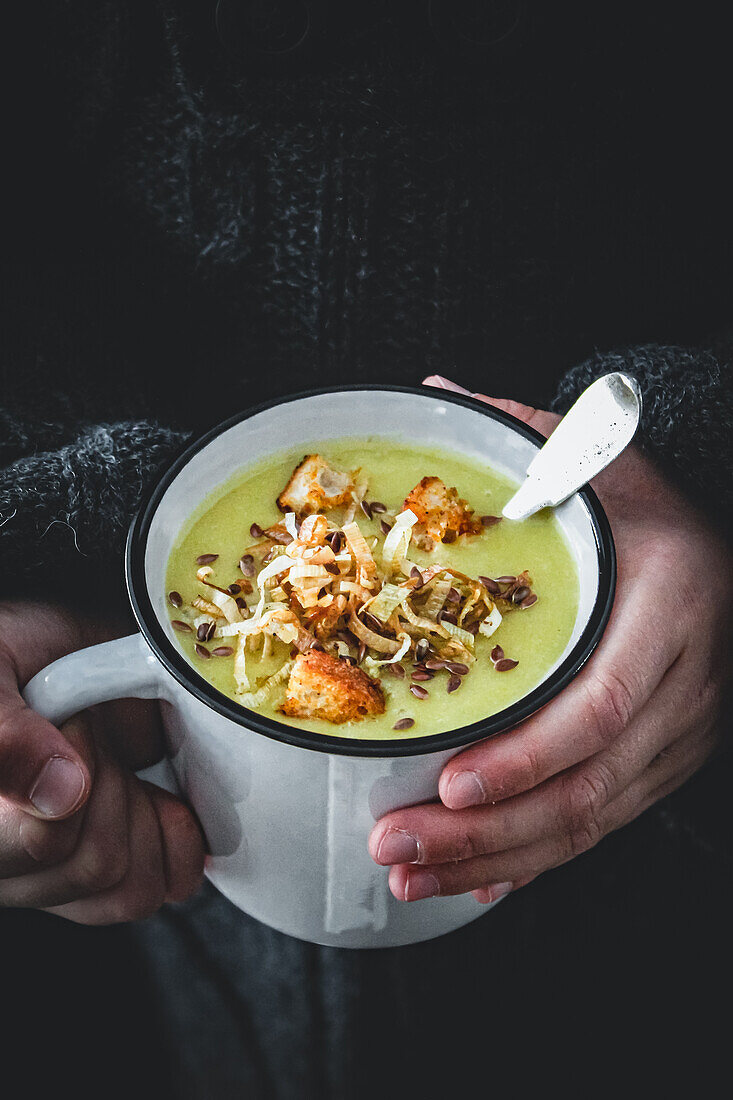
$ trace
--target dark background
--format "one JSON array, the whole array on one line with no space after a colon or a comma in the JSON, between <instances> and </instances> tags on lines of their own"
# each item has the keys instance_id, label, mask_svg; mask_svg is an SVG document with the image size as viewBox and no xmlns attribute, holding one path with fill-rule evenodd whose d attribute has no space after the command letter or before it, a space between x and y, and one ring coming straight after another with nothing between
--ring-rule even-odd
<instances>
[{"instance_id":1,"label":"dark background","mask_svg":"<svg viewBox=\"0 0 733 1100\"><path fill-rule=\"evenodd\" d=\"M79 2L29 5L6 22L6 199L3 257L2 404L49 421L63 407L71 422L147 414L193 430L280 392L349 379L417 384L428 373L441 372L472 388L547 403L563 370L595 352L647 342L708 345L731 324L730 42L717 5L535 5L499 3L306 4L311 29L300 44L303 4L221 3L219 38L214 3ZM586 855L510 897L485 921L448 940L438 963L427 946L373 954L356 963L364 987L363 1018L350 1046L355 1097L385 1091L384 1064L366 1045L378 1029L403 1091L466 1085L465 1063L480 1089L522 1096L551 1084L575 1095L603 1095L613 1087L677 1095L690 1073L699 1094L724 1063L729 1036L731 891L729 794L724 774L713 764L682 791ZM63 1077L79 1095L167 1095L170 1052L160 1051L155 1003L134 939L124 927L85 930L41 914L2 912L0 921L0 1045L5 1068L18 1067L32 1092ZM408 974L415 997L402 1004L392 985L396 972ZM324 1088L307 1082L302 1095L325 1095Z\"/></svg>"}]
</instances>

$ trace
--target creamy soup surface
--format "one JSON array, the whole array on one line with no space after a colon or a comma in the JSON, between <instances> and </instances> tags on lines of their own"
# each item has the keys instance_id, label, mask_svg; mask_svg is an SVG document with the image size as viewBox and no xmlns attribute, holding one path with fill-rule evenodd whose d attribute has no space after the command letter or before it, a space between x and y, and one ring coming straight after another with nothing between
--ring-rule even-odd
<instances>
[{"instance_id":1,"label":"creamy soup surface","mask_svg":"<svg viewBox=\"0 0 733 1100\"><path fill-rule=\"evenodd\" d=\"M334 737L393 740L431 735L460 728L501 711L537 686L561 656L573 631L578 605L578 581L572 554L552 513L548 510L516 524L502 519L474 535L462 535L450 543L439 542L430 553L410 544L407 557L422 569L440 562L474 578L529 575L537 601L527 608L506 612L492 637L475 636L475 662L456 688L448 692L449 670L434 671L432 679L418 682L427 695L418 699L411 691L414 655L407 654L401 662L406 672L402 680L383 667L369 672L380 679L386 705L385 713L339 724L323 720L285 716L279 709L285 697L286 683L278 684L256 711L269 718ZM454 487L478 517L498 515L518 484L467 456L389 439L371 438L315 442L241 469L198 508L184 526L169 560L166 588L182 606L170 606L170 620L193 622L189 606L196 597L208 594L196 575L201 555L217 555L207 579L225 588L243 578L238 561L255 540L249 530L254 523L263 529L284 519L275 501L306 452L323 456L333 468L348 472L358 467L368 479L367 500L384 503L390 520L401 511L406 495L426 476L438 476L447 486ZM225 696L239 702L232 670L233 656L201 657L195 631L172 631L177 645L197 671ZM292 647L274 638L270 655L263 659L258 651L246 654L247 673L254 688L278 670L292 656ZM360 508L353 517L368 543L378 537L373 556L378 560L384 536L381 513L369 519ZM491 658L497 644L517 666L500 672ZM258 604L256 576L252 593L242 595L251 610ZM204 643L209 652L233 642L226 637ZM326 513L336 525L344 509ZM415 722L407 728L393 729L407 718Z\"/></svg>"}]
</instances>

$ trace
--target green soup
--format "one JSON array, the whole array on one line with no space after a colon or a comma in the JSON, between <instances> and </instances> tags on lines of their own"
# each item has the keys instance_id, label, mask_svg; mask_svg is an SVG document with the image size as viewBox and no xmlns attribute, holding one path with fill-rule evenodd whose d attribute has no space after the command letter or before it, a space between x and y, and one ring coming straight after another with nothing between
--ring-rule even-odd
<instances>
[{"instance_id":1,"label":"green soup","mask_svg":"<svg viewBox=\"0 0 733 1100\"><path fill-rule=\"evenodd\" d=\"M422 683L428 697L419 700L410 691L410 664L403 681L380 669L386 704L385 714L336 725L326 721L288 718L277 710L286 695L283 683L257 712L280 722L332 736L363 739L402 739L436 734L464 726L499 712L536 688L563 652L574 628L578 602L577 574L571 553L552 513L548 510L519 523L503 520L475 536L462 536L451 544L439 543L430 554L410 545L409 558L421 566L441 563L474 577L530 574L538 600L529 609L507 612L493 637L476 637L476 661L457 689L448 694L446 672L437 673L431 681ZM320 453L335 468L347 471L359 466L369 479L369 499L383 502L391 513L398 513L407 494L424 476L438 476L464 498L477 515L498 515L518 485L504 476L461 455L374 437L304 446L243 469L201 505L185 525L169 560L166 589L179 593L186 604L205 591L196 579L197 559L202 554L218 554L210 580L224 587L241 578L237 562L253 540L249 529L254 522L264 528L283 519L274 502L305 452ZM176 642L197 671L222 693L237 702L231 657L203 659L197 655L195 634L176 634ZM257 654L247 658L248 674L259 680L275 672L289 656L290 648L275 639L272 654L264 660ZM489 656L496 644L519 665L509 671L497 672ZM381 534L379 514L370 520L359 511L355 517L366 539ZM405 731L392 729L402 718L412 718L415 724ZM257 601L257 589L247 600L252 607ZM178 617L172 606L171 619Z\"/></svg>"}]
</instances>

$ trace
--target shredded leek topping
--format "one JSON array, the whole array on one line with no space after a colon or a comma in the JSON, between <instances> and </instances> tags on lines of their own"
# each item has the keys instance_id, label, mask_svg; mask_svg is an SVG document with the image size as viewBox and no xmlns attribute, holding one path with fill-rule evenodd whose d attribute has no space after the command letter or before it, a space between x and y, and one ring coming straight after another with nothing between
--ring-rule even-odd
<instances>
[{"instance_id":1,"label":"shredded leek topping","mask_svg":"<svg viewBox=\"0 0 733 1100\"><path fill-rule=\"evenodd\" d=\"M233 576L222 577L220 559L216 570L227 586L214 583L214 571L208 563L196 569L196 580L201 588L189 605L174 603L173 618L190 626L199 652L210 644L210 655L231 657L232 691L242 704L255 709L269 700L275 688L287 680L297 655L315 647L373 673L407 659L424 668L425 660L452 662L464 675L476 662L476 635L491 637L501 626L503 612L532 606L537 600L527 572L497 580L474 578L438 561L421 567L409 559L410 548L431 546L436 557L442 544L427 536L425 527L411 507L403 507L395 513L378 504L377 537L366 496L369 482L360 470L347 505L302 516L288 510L282 522L265 529L251 526L262 537L248 546ZM259 651L261 656L282 656L280 668L256 682L248 657ZM481 521L473 521L463 538L480 533ZM368 531L363 530L362 510L371 523ZM499 671L517 662L499 660ZM197 564L212 558L202 555Z\"/></svg>"}]
</instances>

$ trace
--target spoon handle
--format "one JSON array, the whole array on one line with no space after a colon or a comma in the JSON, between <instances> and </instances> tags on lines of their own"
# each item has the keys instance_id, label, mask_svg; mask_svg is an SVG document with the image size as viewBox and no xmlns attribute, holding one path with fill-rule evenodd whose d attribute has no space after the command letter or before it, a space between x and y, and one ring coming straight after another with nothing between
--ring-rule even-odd
<instances>
[{"instance_id":1,"label":"spoon handle","mask_svg":"<svg viewBox=\"0 0 733 1100\"><path fill-rule=\"evenodd\" d=\"M503 517L513 520L524 519L545 507L559 505L609 465L632 440L639 423L642 405L641 391L635 379L620 372L615 372L598 378L582 393L528 466L526 479L503 509Z\"/></svg>"}]
</instances>

